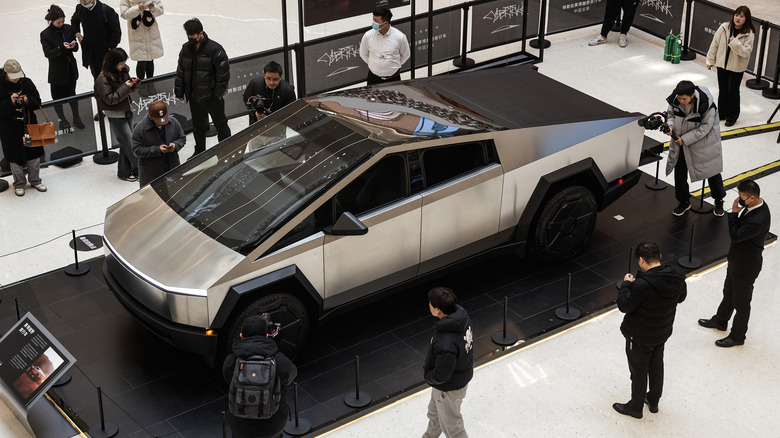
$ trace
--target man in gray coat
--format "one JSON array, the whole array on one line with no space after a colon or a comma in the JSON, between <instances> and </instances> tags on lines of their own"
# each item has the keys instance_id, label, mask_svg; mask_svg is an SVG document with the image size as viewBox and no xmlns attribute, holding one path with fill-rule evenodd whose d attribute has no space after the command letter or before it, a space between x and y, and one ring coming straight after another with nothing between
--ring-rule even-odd
<instances>
[{"instance_id":1,"label":"man in gray coat","mask_svg":"<svg viewBox=\"0 0 780 438\"><path fill-rule=\"evenodd\" d=\"M684 80L679 83L672 94L667 99L669 106L667 111L668 123L671 129L668 134L674 139L670 143L666 172L667 176L674 170L675 196L679 204L673 211L674 216L682 216L690 207L690 196L687 178L689 173L692 182L707 179L715 204L714 215L724 216L723 201L726 194L721 174L723 168L718 111L711 93L706 87L694 85L691 81Z\"/></svg>"},{"instance_id":2,"label":"man in gray coat","mask_svg":"<svg viewBox=\"0 0 780 438\"><path fill-rule=\"evenodd\" d=\"M169 119L167 103L157 100L148 104L148 116L142 119L133 130L132 143L133 154L138 158L139 182L142 187L168 171L180 165L178 153L186 142L185 134L179 122L175 119Z\"/></svg>"}]
</instances>

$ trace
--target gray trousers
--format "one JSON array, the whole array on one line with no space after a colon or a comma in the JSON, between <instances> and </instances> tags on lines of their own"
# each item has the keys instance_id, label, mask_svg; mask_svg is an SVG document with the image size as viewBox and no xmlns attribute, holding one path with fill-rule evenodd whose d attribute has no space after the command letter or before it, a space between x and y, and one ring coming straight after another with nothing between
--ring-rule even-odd
<instances>
[{"instance_id":1,"label":"gray trousers","mask_svg":"<svg viewBox=\"0 0 780 438\"><path fill-rule=\"evenodd\" d=\"M27 165L29 174L29 183L33 186L41 184L40 171L40 157L32 160L27 161ZM9 163L14 180L13 184L15 188L25 188L28 181L25 176L25 173L22 166L15 163Z\"/></svg>"},{"instance_id":2,"label":"gray trousers","mask_svg":"<svg viewBox=\"0 0 780 438\"><path fill-rule=\"evenodd\" d=\"M422 438L438 438L443 432L446 438L468 438L460 410L462 402L465 397L468 385L462 389L451 391L441 391L432 387L431 398L429 403L427 416L429 420L427 429Z\"/></svg>"}]
</instances>

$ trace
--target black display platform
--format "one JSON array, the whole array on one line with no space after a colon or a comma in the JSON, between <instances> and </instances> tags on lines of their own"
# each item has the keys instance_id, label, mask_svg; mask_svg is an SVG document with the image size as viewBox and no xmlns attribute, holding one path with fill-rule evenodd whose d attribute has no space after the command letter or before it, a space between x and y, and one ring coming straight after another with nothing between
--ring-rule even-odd
<instances>
[{"instance_id":1,"label":"black display platform","mask_svg":"<svg viewBox=\"0 0 780 438\"><path fill-rule=\"evenodd\" d=\"M696 224L695 253L706 266L724 259L729 243L726 218L688 213L679 219L670 213L677 203L671 189L656 191L646 189L644 183L653 177L646 174L636 187L599 215L597 226L587 250L573 261L559 265L543 265L510 254L494 255L454 272L339 317L318 327L298 363L299 405L301 416L313 424L312 437L338 422L423 386L422 366L434 321L427 307L427 289L441 284L454 289L474 322L476 356L487 362L500 350L489 339L502 325L504 296L509 297L508 329L527 341L568 324L572 325L614 304L616 297L615 283L626 273L629 248L644 240L655 240L662 249L664 260L674 264L680 256L687 255L691 224ZM74 278L58 270L0 290L0 329L7 330L16 321L13 299L18 299L22 312L31 311L77 359L71 382L55 390L86 425L99 423L96 387L101 386L106 420L119 425L119 437L222 437L222 411L227 410L226 384L196 356L179 352L145 330L116 300L101 278L102 257L85 262L92 267L90 274ZM361 390L371 393L372 405L359 411L348 407L343 402L344 393L354 390L354 355L360 355ZM565 303L568 272L572 274L572 304L583 313L580 319L567 323L556 318L554 310Z\"/></svg>"}]
</instances>

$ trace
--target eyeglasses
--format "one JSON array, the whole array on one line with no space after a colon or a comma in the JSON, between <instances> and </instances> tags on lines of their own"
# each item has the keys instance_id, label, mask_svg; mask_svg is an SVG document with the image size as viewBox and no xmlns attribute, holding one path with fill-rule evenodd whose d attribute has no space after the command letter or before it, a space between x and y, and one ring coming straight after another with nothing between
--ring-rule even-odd
<instances>
[{"instance_id":1,"label":"eyeglasses","mask_svg":"<svg viewBox=\"0 0 780 438\"><path fill-rule=\"evenodd\" d=\"M273 83L278 82L282 79L279 77L280 78L275 78L266 76L264 77L265 81L271 82Z\"/></svg>"}]
</instances>

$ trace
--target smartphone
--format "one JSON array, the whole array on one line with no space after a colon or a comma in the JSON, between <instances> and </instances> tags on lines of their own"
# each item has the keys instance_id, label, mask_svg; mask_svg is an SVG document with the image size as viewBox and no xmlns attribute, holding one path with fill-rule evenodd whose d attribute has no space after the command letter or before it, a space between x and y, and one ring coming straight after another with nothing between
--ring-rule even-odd
<instances>
[{"instance_id":1,"label":"smartphone","mask_svg":"<svg viewBox=\"0 0 780 438\"><path fill-rule=\"evenodd\" d=\"M130 81L134 84L138 83L141 80L138 78L131 78Z\"/></svg>"}]
</instances>

